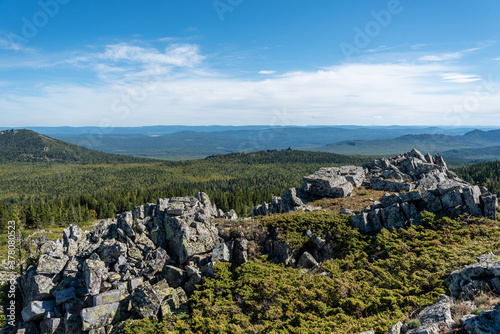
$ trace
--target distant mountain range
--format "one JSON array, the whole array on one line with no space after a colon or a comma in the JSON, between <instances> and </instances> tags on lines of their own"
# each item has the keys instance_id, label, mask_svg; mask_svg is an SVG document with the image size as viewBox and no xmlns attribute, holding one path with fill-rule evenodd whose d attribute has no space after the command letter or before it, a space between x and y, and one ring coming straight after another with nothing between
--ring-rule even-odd
<instances>
[{"instance_id":1,"label":"distant mountain range","mask_svg":"<svg viewBox=\"0 0 500 334\"><path fill-rule=\"evenodd\" d=\"M449 158L469 160L495 160L500 159L500 151L497 146L500 145L500 130L492 130L488 131L478 130L474 130L461 135L455 136L440 134L405 135L392 139L363 141L359 140L344 141L313 148L308 148L311 150L337 153L342 154L369 155L392 155L407 151L416 148L422 152L437 153L441 153L445 158Z\"/></svg>"},{"instance_id":2,"label":"distant mountain range","mask_svg":"<svg viewBox=\"0 0 500 334\"><path fill-rule=\"evenodd\" d=\"M282 127L248 126L239 127L231 126L151 126L147 127L112 128L104 129L97 127L71 128L73 127L31 128L49 136L82 147L103 152L130 156L173 160L203 158L210 155L288 148L352 155L391 156L416 148L423 152L440 153L446 158L459 163L500 159L500 129L483 129L447 127L402 127L398 126L380 127L330 126L319 127L315 126L300 127L296 126Z\"/></svg>"},{"instance_id":3,"label":"distant mountain range","mask_svg":"<svg viewBox=\"0 0 500 334\"><path fill-rule=\"evenodd\" d=\"M111 128L107 129L96 127L73 128L69 127L43 128L31 128L34 130L77 145L109 153L174 160L200 158L210 155L275 149L284 149L290 147L297 149L333 152L348 154L382 155L404 152L412 149L412 145L397 145L400 137L409 136L404 142L419 142L419 136L426 135L432 136L434 142L439 141L443 138L459 136L472 132L475 128L439 127L416 127L394 126L383 127L335 126L294 126L280 127L258 126L149 126L145 127ZM453 149L468 148L468 146L450 145L444 149ZM394 140L399 138L391 147L384 147L386 140ZM442 151L442 147L427 149L428 145L422 151Z\"/></svg>"}]
</instances>

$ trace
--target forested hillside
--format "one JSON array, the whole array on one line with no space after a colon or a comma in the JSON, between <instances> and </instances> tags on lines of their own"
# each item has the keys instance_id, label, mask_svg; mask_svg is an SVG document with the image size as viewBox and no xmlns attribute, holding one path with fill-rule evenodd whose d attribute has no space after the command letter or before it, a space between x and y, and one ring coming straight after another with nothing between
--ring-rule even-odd
<instances>
[{"instance_id":1,"label":"forested hillside","mask_svg":"<svg viewBox=\"0 0 500 334\"><path fill-rule=\"evenodd\" d=\"M500 195L500 161L493 161L491 162L485 162L472 165L456 169L455 171L458 173L461 178L468 182L478 184L487 187L489 191Z\"/></svg>"},{"instance_id":2,"label":"forested hillside","mask_svg":"<svg viewBox=\"0 0 500 334\"><path fill-rule=\"evenodd\" d=\"M13 162L3 165L0 174L0 216L2 224L12 217L19 218L30 227L71 223L112 217L118 212L130 210L135 206L165 197L192 195L198 191L205 191L216 205L226 211L233 209L240 215L248 215L255 205L271 199L272 195L279 195L291 186L300 186L302 176L313 172L323 166L332 166L350 164L359 165L370 158L338 155L329 153L284 150L243 154L234 154L210 157L206 159L176 162L154 162L111 164L107 163L91 164L59 163L48 162L28 163Z\"/></svg>"},{"instance_id":3,"label":"forested hillside","mask_svg":"<svg viewBox=\"0 0 500 334\"><path fill-rule=\"evenodd\" d=\"M13 129L0 131L0 163L17 162L38 162L42 161L55 162L94 163L111 163L134 162L144 161L143 159L105 153L92 150L58 140L38 133L30 130L15 130Z\"/></svg>"}]
</instances>

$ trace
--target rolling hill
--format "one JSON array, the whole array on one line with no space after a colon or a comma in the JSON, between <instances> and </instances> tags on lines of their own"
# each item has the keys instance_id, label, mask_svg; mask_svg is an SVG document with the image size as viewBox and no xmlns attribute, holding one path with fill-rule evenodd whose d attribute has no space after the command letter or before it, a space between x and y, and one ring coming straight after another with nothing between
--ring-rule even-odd
<instances>
[{"instance_id":1,"label":"rolling hill","mask_svg":"<svg viewBox=\"0 0 500 334\"><path fill-rule=\"evenodd\" d=\"M362 141L364 140L353 140L334 143L319 147L309 148L309 150L329 152L341 154L374 155L395 155L415 148L423 152L440 153L446 158L469 160L490 160L499 159L494 147L500 142L500 130L492 130L488 131L478 130L474 130L462 135L426 134L401 136L393 139Z\"/></svg>"},{"instance_id":2,"label":"rolling hill","mask_svg":"<svg viewBox=\"0 0 500 334\"><path fill-rule=\"evenodd\" d=\"M323 126L302 126L271 127L259 126L231 127L213 126L199 127L159 126L157 127L120 128L109 129L105 134L99 128L39 128L41 132L71 143L109 153L173 160L191 159L202 158L209 155L237 152L247 152L271 149L284 149L290 147L306 150L316 147L348 140L381 141L396 138L405 135L416 135L429 134L433 136L448 135L462 135L474 128L405 127L392 126L386 127ZM376 153L368 151L362 153L369 155L386 153ZM411 148L398 150L397 152L407 151ZM86 138L99 138L90 141ZM342 154L351 154L346 150Z\"/></svg>"},{"instance_id":3,"label":"rolling hill","mask_svg":"<svg viewBox=\"0 0 500 334\"><path fill-rule=\"evenodd\" d=\"M0 131L0 163L15 162L61 162L84 163L121 163L144 162L144 159L117 155L92 150L58 140L36 132L31 130L20 130L13 129Z\"/></svg>"}]
</instances>

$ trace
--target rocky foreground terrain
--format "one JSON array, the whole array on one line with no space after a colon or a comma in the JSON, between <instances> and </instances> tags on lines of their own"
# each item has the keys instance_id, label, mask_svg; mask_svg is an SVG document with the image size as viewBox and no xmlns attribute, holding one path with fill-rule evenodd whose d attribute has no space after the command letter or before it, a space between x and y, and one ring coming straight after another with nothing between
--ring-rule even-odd
<instances>
[{"instance_id":1,"label":"rocky foreground terrain","mask_svg":"<svg viewBox=\"0 0 500 334\"><path fill-rule=\"evenodd\" d=\"M231 219L235 225L238 219L234 211L225 213L215 207L205 193L198 193L193 197L182 197L158 200L157 204L147 204L121 214L111 220L102 221L91 230L85 232L73 224L64 230L62 240L48 241L40 245L41 255L36 264L28 268L18 280L23 299L22 324L17 333L119 333L123 320L147 318L161 319L169 315L188 311L187 300L205 276L215 276L213 267L217 261L230 262L235 266L243 264L258 254L266 254L275 261L306 270L319 268L322 262L334 257L335 238L321 238L309 230L305 232L312 246L306 251L295 250L288 242L279 239L276 229L250 235L231 231L224 222ZM360 211L342 210L343 214L351 215L351 224L366 233L374 234L384 228L389 229L421 224L420 212L427 211L451 215L462 213L496 219L497 198L486 189L466 183L449 170L441 156L424 155L414 150L398 157L373 161L362 167L347 166L336 168L324 168L305 178L302 189L293 188L271 201L258 206L254 211L255 216L301 210L308 211L323 209L307 204L310 200L327 197L349 197L356 186L388 192L379 200ZM493 309L481 313L464 315L457 324L451 317L450 308L456 301L469 302L471 313L474 308L475 291L487 285L493 292L500 293L500 259L492 254L478 258L478 262L451 274L448 279L450 295L441 297L437 303L423 310L418 315L419 326L410 327L400 322L391 329L391 334L446 333L455 328L471 333L500 333L500 310Z\"/></svg>"}]
</instances>

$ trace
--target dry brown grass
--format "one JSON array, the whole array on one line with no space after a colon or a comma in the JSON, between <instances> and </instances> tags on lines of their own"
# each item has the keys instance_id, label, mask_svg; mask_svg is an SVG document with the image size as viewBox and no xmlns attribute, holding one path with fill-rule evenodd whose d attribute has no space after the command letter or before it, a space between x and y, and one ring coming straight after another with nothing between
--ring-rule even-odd
<instances>
[{"instance_id":1,"label":"dry brown grass","mask_svg":"<svg viewBox=\"0 0 500 334\"><path fill-rule=\"evenodd\" d=\"M344 208L349 209L353 211L360 211L369 205L373 205L375 201L379 201L382 197L385 192L362 188L355 188L351 196L346 198L337 198L333 199L329 198L320 199L310 203L307 203L316 206L320 206L335 213L337 213Z\"/></svg>"}]
</instances>

